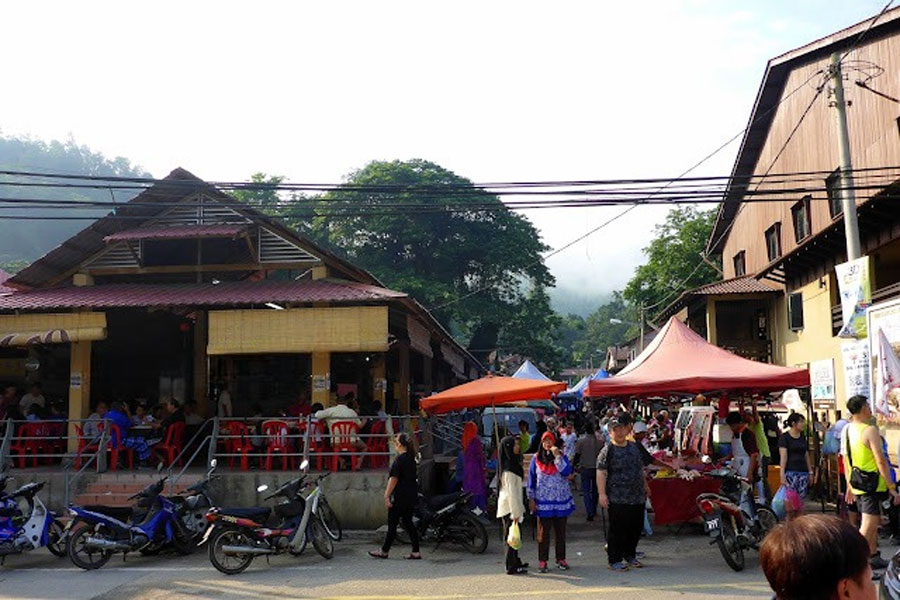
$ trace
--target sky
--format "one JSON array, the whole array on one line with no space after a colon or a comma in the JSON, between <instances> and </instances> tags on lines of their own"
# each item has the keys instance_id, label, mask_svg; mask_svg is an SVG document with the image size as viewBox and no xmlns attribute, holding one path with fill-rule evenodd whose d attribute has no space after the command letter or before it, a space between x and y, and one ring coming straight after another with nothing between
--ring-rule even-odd
<instances>
[{"instance_id":1,"label":"sky","mask_svg":"<svg viewBox=\"0 0 900 600\"><path fill-rule=\"evenodd\" d=\"M0 133L48 139L72 139L108 156L124 156L159 177L180 166L207 180L241 181L260 171L300 182L336 182L372 160L425 158L476 182L664 177L676 176L745 127L768 59L879 13L884 0L757 0L753 2L694 0L559 2L452 1L258 2L42 2L19 2L6 4L0 30L0 55L6 57L0 97ZM547 261L561 289L574 295L600 295L623 287L641 260L641 250L666 212L661 207L643 207ZM621 207L526 211L548 245L557 248L613 217ZM730 173L739 142L734 143L694 173L723 176Z\"/></svg>"}]
</instances>

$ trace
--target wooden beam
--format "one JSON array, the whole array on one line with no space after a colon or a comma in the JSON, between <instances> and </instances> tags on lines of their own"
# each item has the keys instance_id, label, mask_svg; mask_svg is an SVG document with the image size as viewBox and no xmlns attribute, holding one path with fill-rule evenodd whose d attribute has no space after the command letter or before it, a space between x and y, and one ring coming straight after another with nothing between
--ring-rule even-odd
<instances>
[{"instance_id":1,"label":"wooden beam","mask_svg":"<svg viewBox=\"0 0 900 600\"><path fill-rule=\"evenodd\" d=\"M205 265L185 265L141 267L104 267L88 269L88 273L96 276L125 275L158 274L212 272L252 271L309 268L311 262L287 262L283 263L261 263Z\"/></svg>"}]
</instances>

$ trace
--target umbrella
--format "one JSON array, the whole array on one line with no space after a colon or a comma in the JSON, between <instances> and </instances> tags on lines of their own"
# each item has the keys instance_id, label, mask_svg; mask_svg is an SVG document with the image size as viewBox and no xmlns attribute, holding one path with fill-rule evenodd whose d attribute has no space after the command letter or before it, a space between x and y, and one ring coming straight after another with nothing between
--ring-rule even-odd
<instances>
[{"instance_id":1,"label":"umbrella","mask_svg":"<svg viewBox=\"0 0 900 600\"><path fill-rule=\"evenodd\" d=\"M429 413L438 414L460 410L539 399L549 399L552 394L563 391L566 387L565 383L560 382L526 379L518 379L510 377L488 375L480 379L463 384L433 395L420 401L420 406Z\"/></svg>"}]
</instances>

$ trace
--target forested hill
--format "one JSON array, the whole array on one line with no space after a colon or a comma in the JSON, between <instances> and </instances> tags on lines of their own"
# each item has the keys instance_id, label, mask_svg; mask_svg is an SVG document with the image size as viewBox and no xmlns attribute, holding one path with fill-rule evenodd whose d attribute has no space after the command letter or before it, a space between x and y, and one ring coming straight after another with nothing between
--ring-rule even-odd
<instances>
[{"instance_id":1,"label":"forested hill","mask_svg":"<svg viewBox=\"0 0 900 600\"><path fill-rule=\"evenodd\" d=\"M15 270L39 257L92 222L84 219L61 219L57 217L100 217L107 213L108 209L84 208L13 208L12 199L63 200L90 200L100 202L127 201L135 194L127 190L114 191L114 197L108 189L24 187L9 184L16 182L51 182L43 178L23 178L0 173L0 266ZM5 137L0 134L0 171L18 171L80 175L151 176L122 157L110 159L70 140L66 142L45 142L29 138ZM13 219L13 216L41 217L33 220ZM51 180L56 183L63 183L70 180ZM52 216L57 219L42 218Z\"/></svg>"}]
</instances>

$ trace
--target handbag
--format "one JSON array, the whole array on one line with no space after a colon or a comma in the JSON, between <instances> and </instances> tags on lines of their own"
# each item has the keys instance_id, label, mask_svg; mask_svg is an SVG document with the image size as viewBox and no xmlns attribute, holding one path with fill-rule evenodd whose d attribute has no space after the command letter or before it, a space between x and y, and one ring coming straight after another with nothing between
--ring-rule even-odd
<instances>
[{"instance_id":1,"label":"handbag","mask_svg":"<svg viewBox=\"0 0 900 600\"><path fill-rule=\"evenodd\" d=\"M845 432L847 455L851 470L849 481L851 487L865 494L876 493L880 480L880 474L876 471L874 472L864 471L853 465L851 446L849 439L849 424L845 427Z\"/></svg>"}]
</instances>

